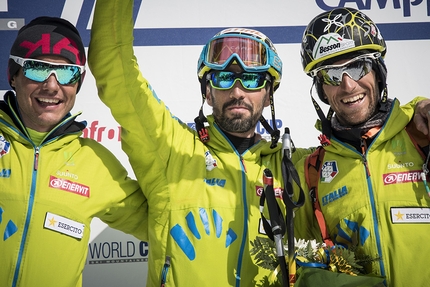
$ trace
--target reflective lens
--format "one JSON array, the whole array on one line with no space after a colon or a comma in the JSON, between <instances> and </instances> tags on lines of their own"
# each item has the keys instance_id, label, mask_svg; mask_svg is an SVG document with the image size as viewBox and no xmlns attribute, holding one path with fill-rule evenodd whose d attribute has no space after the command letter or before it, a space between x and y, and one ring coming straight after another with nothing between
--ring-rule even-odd
<instances>
[{"instance_id":1,"label":"reflective lens","mask_svg":"<svg viewBox=\"0 0 430 287\"><path fill-rule=\"evenodd\" d=\"M47 80L50 75L54 74L59 84L64 85L73 84L79 81L81 77L81 74L85 71L85 67L83 66L68 64L63 64L53 63L45 61L33 59L27 59L15 56L10 56L10 59L12 59L18 64L22 67L24 76L31 80L38 82L43 82Z\"/></svg>"},{"instance_id":2,"label":"reflective lens","mask_svg":"<svg viewBox=\"0 0 430 287\"><path fill-rule=\"evenodd\" d=\"M318 76L319 81L327 85L336 86L340 86L344 74L348 75L353 80L357 81L372 71L373 61L371 60L376 58L370 54L357 57L339 65L328 65L320 67L310 72L312 76Z\"/></svg>"},{"instance_id":3,"label":"reflective lens","mask_svg":"<svg viewBox=\"0 0 430 287\"><path fill-rule=\"evenodd\" d=\"M252 73L246 72L240 73L236 73L229 71L214 71L209 74L207 79L210 81L212 87L216 89L222 90L226 90L232 88L236 81L239 80L244 88L250 90L257 90L263 88L268 80L270 80L270 76L266 73Z\"/></svg>"},{"instance_id":4,"label":"reflective lens","mask_svg":"<svg viewBox=\"0 0 430 287\"><path fill-rule=\"evenodd\" d=\"M206 58L206 62L216 65L222 65L229 62L232 58L233 55L239 58L246 67L261 67L267 65L267 53L265 45L263 43L251 38L235 37L216 38L208 44L208 50Z\"/></svg>"}]
</instances>

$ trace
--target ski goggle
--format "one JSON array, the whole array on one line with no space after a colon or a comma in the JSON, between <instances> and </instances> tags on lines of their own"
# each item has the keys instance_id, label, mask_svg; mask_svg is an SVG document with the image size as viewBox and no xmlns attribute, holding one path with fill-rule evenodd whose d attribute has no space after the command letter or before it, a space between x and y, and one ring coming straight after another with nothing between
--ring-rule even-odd
<instances>
[{"instance_id":1,"label":"ski goggle","mask_svg":"<svg viewBox=\"0 0 430 287\"><path fill-rule=\"evenodd\" d=\"M342 64L336 65L327 65L319 67L315 69L310 72L311 76L316 76L321 83L332 86L338 86L341 84L344 73L345 74L355 81L357 81L372 71L373 64L373 60L377 58L380 54L378 53L369 54L361 55L350 60Z\"/></svg>"},{"instance_id":2,"label":"ski goggle","mask_svg":"<svg viewBox=\"0 0 430 287\"><path fill-rule=\"evenodd\" d=\"M265 42L256 38L242 34L243 35L233 35L225 34L211 40L204 48L199 59L199 67L202 63L210 69L217 70L224 70L235 60L247 72L265 72L272 68L274 68L280 75L282 72L282 62L274 50Z\"/></svg>"},{"instance_id":3,"label":"ski goggle","mask_svg":"<svg viewBox=\"0 0 430 287\"><path fill-rule=\"evenodd\" d=\"M245 89L252 90L258 90L262 88L266 85L266 82L271 80L271 77L265 72L255 73L247 72L237 73L229 71L214 71L207 75L207 80L209 80L212 87L219 90L226 90L232 88L236 81L240 81L240 82Z\"/></svg>"},{"instance_id":4,"label":"ski goggle","mask_svg":"<svg viewBox=\"0 0 430 287\"><path fill-rule=\"evenodd\" d=\"M10 59L14 60L17 64L21 66L25 77L33 81L39 82L43 82L47 80L52 74L54 74L59 84L64 85L74 84L80 80L82 75L85 70L84 66L69 64L61 64L55 63L34 59L23 58L11 55Z\"/></svg>"}]
</instances>

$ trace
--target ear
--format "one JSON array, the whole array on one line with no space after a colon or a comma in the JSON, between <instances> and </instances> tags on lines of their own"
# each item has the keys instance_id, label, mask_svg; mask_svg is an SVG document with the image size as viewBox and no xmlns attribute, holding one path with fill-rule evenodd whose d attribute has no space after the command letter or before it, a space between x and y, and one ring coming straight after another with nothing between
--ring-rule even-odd
<instances>
[{"instance_id":1,"label":"ear","mask_svg":"<svg viewBox=\"0 0 430 287\"><path fill-rule=\"evenodd\" d=\"M13 76L10 81L10 86L15 89L15 84L16 86L15 81L15 77L17 76Z\"/></svg>"},{"instance_id":2,"label":"ear","mask_svg":"<svg viewBox=\"0 0 430 287\"><path fill-rule=\"evenodd\" d=\"M270 104L270 92L268 88L267 90L264 102L264 107L268 107Z\"/></svg>"},{"instance_id":3,"label":"ear","mask_svg":"<svg viewBox=\"0 0 430 287\"><path fill-rule=\"evenodd\" d=\"M208 105L212 107L213 106L212 97L210 84L208 83L206 86L206 101L208 104Z\"/></svg>"}]
</instances>

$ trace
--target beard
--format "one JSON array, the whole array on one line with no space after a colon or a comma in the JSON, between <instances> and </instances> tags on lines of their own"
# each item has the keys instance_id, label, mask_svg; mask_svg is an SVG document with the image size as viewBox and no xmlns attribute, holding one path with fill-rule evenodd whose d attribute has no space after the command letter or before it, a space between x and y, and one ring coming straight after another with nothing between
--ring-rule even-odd
<instances>
[{"instance_id":1,"label":"beard","mask_svg":"<svg viewBox=\"0 0 430 287\"><path fill-rule=\"evenodd\" d=\"M372 99L369 103L368 108L366 109L358 109L357 113L353 113L340 111L335 112L336 116L341 124L345 126L355 126L364 124L371 119L374 115L378 113L378 99Z\"/></svg>"},{"instance_id":2,"label":"beard","mask_svg":"<svg viewBox=\"0 0 430 287\"><path fill-rule=\"evenodd\" d=\"M263 110L262 106L255 112L253 106L246 103L242 100L233 99L222 106L222 110L216 105L213 106L213 115L217 124L219 125L222 130L232 133L244 133L249 131L255 129L257 123L261 116ZM226 109L233 105L246 107L249 110L251 114L250 116L246 116L241 113L236 113L229 117L226 114ZM213 103L215 98L212 98Z\"/></svg>"}]
</instances>

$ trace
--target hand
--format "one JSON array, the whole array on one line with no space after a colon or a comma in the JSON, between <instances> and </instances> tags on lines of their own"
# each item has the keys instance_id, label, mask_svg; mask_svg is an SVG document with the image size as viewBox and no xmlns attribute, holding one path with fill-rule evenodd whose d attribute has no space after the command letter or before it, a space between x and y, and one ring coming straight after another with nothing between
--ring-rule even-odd
<instances>
[{"instance_id":1,"label":"hand","mask_svg":"<svg viewBox=\"0 0 430 287\"><path fill-rule=\"evenodd\" d=\"M425 135L429 135L430 133L430 99L426 99L418 102L415 108L415 112L413 120L415 124L417 129Z\"/></svg>"}]
</instances>

